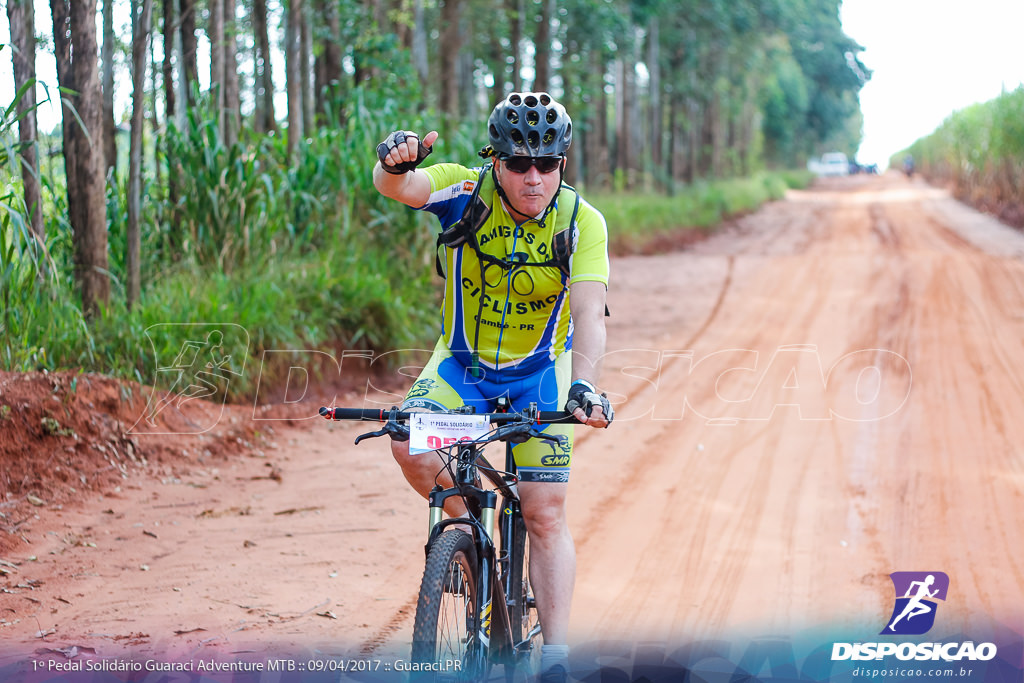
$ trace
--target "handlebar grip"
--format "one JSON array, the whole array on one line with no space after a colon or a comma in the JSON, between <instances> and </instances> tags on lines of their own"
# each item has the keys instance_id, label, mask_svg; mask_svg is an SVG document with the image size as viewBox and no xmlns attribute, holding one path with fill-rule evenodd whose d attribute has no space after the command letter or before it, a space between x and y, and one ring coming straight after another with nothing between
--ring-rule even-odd
<instances>
[{"instance_id":1,"label":"handlebar grip","mask_svg":"<svg viewBox=\"0 0 1024 683\"><path fill-rule=\"evenodd\" d=\"M343 408L337 407L333 408L321 407L318 413L326 419L336 420L350 420L383 422L387 420L392 411L376 409L365 409ZM406 418L407 413L398 413L397 418L402 419Z\"/></svg>"},{"instance_id":2,"label":"handlebar grip","mask_svg":"<svg viewBox=\"0 0 1024 683\"><path fill-rule=\"evenodd\" d=\"M562 424L578 424L579 422L572 413L568 413L564 411L540 411L538 414L538 423L551 424L555 423Z\"/></svg>"}]
</instances>

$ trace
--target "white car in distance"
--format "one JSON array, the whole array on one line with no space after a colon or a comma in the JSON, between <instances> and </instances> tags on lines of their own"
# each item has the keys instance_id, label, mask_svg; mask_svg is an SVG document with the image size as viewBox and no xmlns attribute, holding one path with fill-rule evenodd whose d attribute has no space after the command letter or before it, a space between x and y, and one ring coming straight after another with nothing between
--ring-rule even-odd
<instances>
[{"instance_id":1,"label":"white car in distance","mask_svg":"<svg viewBox=\"0 0 1024 683\"><path fill-rule=\"evenodd\" d=\"M822 156L818 171L819 175L826 176L845 176L849 175L849 161L845 154L837 152L827 153Z\"/></svg>"}]
</instances>

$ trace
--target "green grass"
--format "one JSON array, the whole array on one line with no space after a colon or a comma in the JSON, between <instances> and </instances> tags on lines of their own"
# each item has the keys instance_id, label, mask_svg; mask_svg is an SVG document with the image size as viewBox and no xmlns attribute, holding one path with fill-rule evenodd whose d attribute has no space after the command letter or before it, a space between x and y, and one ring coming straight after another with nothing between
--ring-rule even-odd
<instances>
[{"instance_id":1,"label":"green grass","mask_svg":"<svg viewBox=\"0 0 1024 683\"><path fill-rule=\"evenodd\" d=\"M590 197L590 201L603 213L607 221L611 240L619 251L632 252L642 251L648 241L681 230L709 230L720 224L723 220L755 210L765 202L782 198L787 188L807 187L812 178L811 174L801 171L759 173L751 178L696 183L671 196L655 194L607 194Z\"/></svg>"}]
</instances>

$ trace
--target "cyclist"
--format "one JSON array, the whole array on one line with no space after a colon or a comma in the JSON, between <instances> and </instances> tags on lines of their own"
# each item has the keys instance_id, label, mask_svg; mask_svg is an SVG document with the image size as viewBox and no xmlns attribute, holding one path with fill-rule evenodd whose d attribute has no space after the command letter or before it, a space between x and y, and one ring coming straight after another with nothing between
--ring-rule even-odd
<instances>
[{"instance_id":1,"label":"cyclist","mask_svg":"<svg viewBox=\"0 0 1024 683\"><path fill-rule=\"evenodd\" d=\"M609 271L606 224L602 215L563 183L566 155L572 139L572 122L564 107L546 93L512 93L495 106L488 120L489 145L480 152L487 162L480 170L446 162L418 169L439 136L434 130L421 139L415 131L397 130L378 145L373 177L378 192L414 208L430 211L439 218L438 271L446 277L441 336L428 363L408 393L402 409L450 409L472 404L480 412L493 411L496 398L507 397L515 411L535 401L542 410L567 409L588 427L605 428L614 419L611 405L595 387L605 346L605 303ZM515 446L514 452L521 479L518 489L530 539L530 575L544 636L541 657L541 680L564 680L568 669L567 631L576 564L574 544L566 522L566 497L572 446L572 426L551 425L547 431L564 436L559 450L537 439ZM411 485L425 497L438 480L439 463L435 457L410 456L407 442L392 441L392 451ZM464 514L451 497L448 514Z\"/></svg>"}]
</instances>

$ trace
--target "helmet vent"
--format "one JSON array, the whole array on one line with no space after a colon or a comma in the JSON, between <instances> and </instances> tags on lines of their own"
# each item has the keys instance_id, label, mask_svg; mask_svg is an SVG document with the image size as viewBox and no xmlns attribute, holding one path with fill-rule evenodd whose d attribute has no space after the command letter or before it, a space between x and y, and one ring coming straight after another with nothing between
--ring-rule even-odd
<instances>
[{"instance_id":1,"label":"helmet vent","mask_svg":"<svg viewBox=\"0 0 1024 683\"><path fill-rule=\"evenodd\" d=\"M538 105L538 101L536 97L532 95L528 95L524 101L527 107L535 107Z\"/></svg>"},{"instance_id":2,"label":"helmet vent","mask_svg":"<svg viewBox=\"0 0 1024 683\"><path fill-rule=\"evenodd\" d=\"M508 100L513 106L518 106L522 103L522 99L518 93L514 93L509 96Z\"/></svg>"},{"instance_id":3,"label":"helmet vent","mask_svg":"<svg viewBox=\"0 0 1024 683\"><path fill-rule=\"evenodd\" d=\"M545 107L551 104L551 100L550 96L546 93L541 93L540 98L540 103Z\"/></svg>"},{"instance_id":4,"label":"helmet vent","mask_svg":"<svg viewBox=\"0 0 1024 683\"><path fill-rule=\"evenodd\" d=\"M531 126L535 126L539 123L540 119L540 114L535 110L528 110L526 114L526 120L527 124Z\"/></svg>"},{"instance_id":5,"label":"helmet vent","mask_svg":"<svg viewBox=\"0 0 1024 683\"><path fill-rule=\"evenodd\" d=\"M540 134L535 130L531 130L528 134L528 146L532 148L538 148L539 146Z\"/></svg>"}]
</instances>

